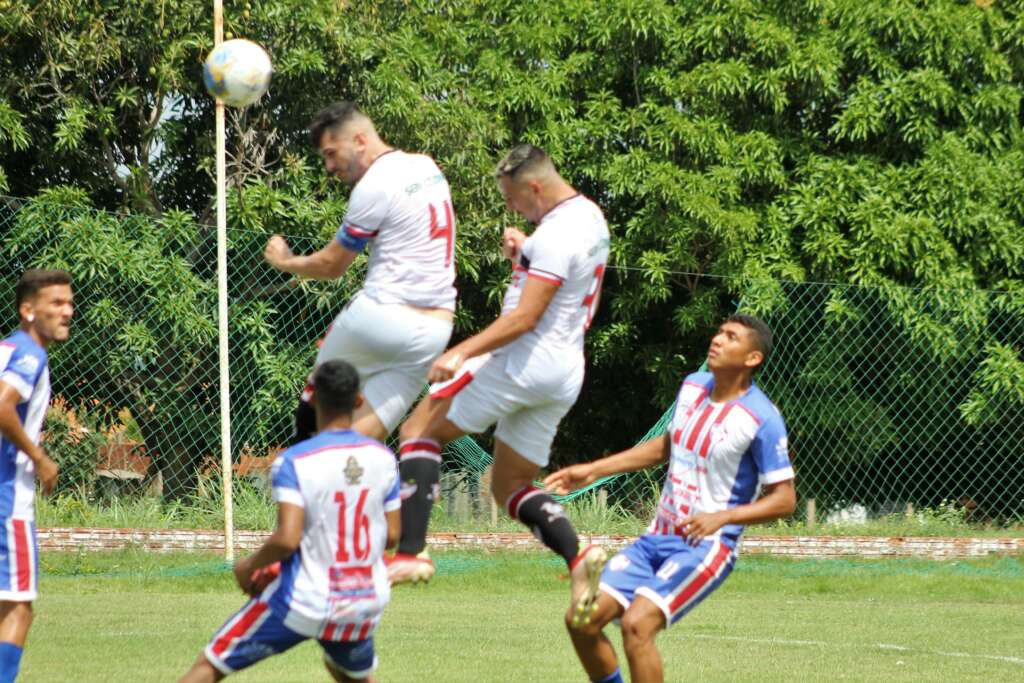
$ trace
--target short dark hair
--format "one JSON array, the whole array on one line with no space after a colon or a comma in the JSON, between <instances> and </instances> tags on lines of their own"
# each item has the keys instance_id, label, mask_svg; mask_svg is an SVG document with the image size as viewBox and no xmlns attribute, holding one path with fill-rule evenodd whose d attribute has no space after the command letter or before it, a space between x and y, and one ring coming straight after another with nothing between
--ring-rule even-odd
<instances>
[{"instance_id":1,"label":"short dark hair","mask_svg":"<svg viewBox=\"0 0 1024 683\"><path fill-rule=\"evenodd\" d=\"M361 116L367 116L351 101L338 101L328 105L318 112L309 125L310 138L314 147L318 147L325 131L329 129L335 129Z\"/></svg>"},{"instance_id":2,"label":"short dark hair","mask_svg":"<svg viewBox=\"0 0 1024 683\"><path fill-rule=\"evenodd\" d=\"M773 334L771 330L765 322L759 318L752 315L740 313L736 313L728 317L726 322L735 322L751 330L755 348L761 352L763 357L762 362L753 370L758 371L763 368L771 353L773 345Z\"/></svg>"},{"instance_id":3,"label":"short dark hair","mask_svg":"<svg viewBox=\"0 0 1024 683\"><path fill-rule=\"evenodd\" d=\"M17 283L15 290L15 310L19 309L22 302L35 296L41 289L53 285L71 285L71 277L68 272L58 269L48 269L35 268L26 270Z\"/></svg>"},{"instance_id":4,"label":"short dark hair","mask_svg":"<svg viewBox=\"0 0 1024 683\"><path fill-rule=\"evenodd\" d=\"M554 165L548 154L540 148L528 143L522 143L512 148L497 165L495 174L497 178L507 177L515 181L521 173L537 169L542 165L549 165L554 169Z\"/></svg>"},{"instance_id":5,"label":"short dark hair","mask_svg":"<svg viewBox=\"0 0 1024 683\"><path fill-rule=\"evenodd\" d=\"M359 389L359 377L357 372L351 364L343 360L335 359L323 363L314 371L312 379L314 401L321 411L329 415L347 415L353 412Z\"/></svg>"}]
</instances>

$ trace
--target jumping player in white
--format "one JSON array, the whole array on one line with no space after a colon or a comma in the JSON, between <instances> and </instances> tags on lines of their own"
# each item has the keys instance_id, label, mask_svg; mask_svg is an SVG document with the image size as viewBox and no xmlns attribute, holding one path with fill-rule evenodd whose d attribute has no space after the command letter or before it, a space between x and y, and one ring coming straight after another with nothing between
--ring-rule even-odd
<instances>
[{"instance_id":1,"label":"jumping player in white","mask_svg":"<svg viewBox=\"0 0 1024 683\"><path fill-rule=\"evenodd\" d=\"M336 360L322 363L313 374L313 400L320 434L282 452L272 466L273 495L278 505L278 521L271 536L256 553L235 563L234 572L240 588L254 597L220 628L181 683L204 683L218 681L269 656L285 651L308 638L317 639L324 652L325 667L336 681L371 681L376 662L372 637L391 594L382 552L396 543L400 532L400 499L398 474L394 454L381 443L351 430L352 415L361 403L358 374L348 362ZM264 572L280 562L280 572Z\"/></svg>"},{"instance_id":2,"label":"jumping player in white","mask_svg":"<svg viewBox=\"0 0 1024 683\"><path fill-rule=\"evenodd\" d=\"M20 330L0 342L0 498L0 515L5 529L0 536L0 683L11 683L16 679L26 638L33 619L32 603L37 597L38 562L34 518L35 481L39 479L44 493L51 493L57 481L58 467L38 443L50 396L50 384L47 349L53 343L67 340L74 310L70 276L62 270L29 269L23 274L16 287L16 306L20 320Z\"/></svg>"},{"instance_id":3,"label":"jumping player in white","mask_svg":"<svg viewBox=\"0 0 1024 683\"><path fill-rule=\"evenodd\" d=\"M323 109L311 123L310 132L328 173L353 186L347 211L334 240L312 255L294 255L281 235L271 237L265 248L265 260L276 269L306 278L333 279L341 277L368 243L370 247L367 273L362 289L334 320L319 350L314 367L336 357L350 362L359 373L366 402L354 413L352 429L384 441L422 391L430 364L442 353L450 338L456 298L454 257L455 219L448 182L432 158L391 148L380 137L371 120L350 102L337 102ZM306 387L296 410L294 444L314 433L314 421Z\"/></svg>"},{"instance_id":4,"label":"jumping player in white","mask_svg":"<svg viewBox=\"0 0 1024 683\"><path fill-rule=\"evenodd\" d=\"M611 620L619 619L633 683L657 683L664 680L662 662L654 643L657 633L679 620L723 583L735 564L737 543L745 524L767 522L791 515L795 507L794 471L789 460L786 427L777 409L751 379L769 356L773 338L768 327L756 317L736 314L723 323L712 340L706 362L710 371L692 374L682 383L667 434L625 451L592 462L563 468L544 479L547 488L563 495L605 476L668 463L668 471L655 517L646 534L608 561L600 582L600 594L589 610L570 611L565 618L573 644L591 682L619 683L623 681L613 647L602 631Z\"/></svg>"},{"instance_id":5,"label":"jumping player in white","mask_svg":"<svg viewBox=\"0 0 1024 683\"><path fill-rule=\"evenodd\" d=\"M529 237L517 229L507 229L503 236L503 253L514 265L500 317L482 331L450 349L432 365L428 379L436 383L401 428L400 467L403 485L403 534L398 554L388 562L392 582L428 580L434 572L429 559L415 556L424 549L429 516L439 476L442 445L466 433L479 433L496 422L492 493L513 518L528 526L545 545L564 558L571 570L574 602L595 591L605 551L593 546L581 550L575 530L555 499L532 485L541 468L546 465L558 424L577 399L584 377L584 336L596 309L609 250L609 230L600 208L569 185L557 172L548 154L526 143L513 149L497 167L497 180L508 207L537 226Z\"/></svg>"}]
</instances>

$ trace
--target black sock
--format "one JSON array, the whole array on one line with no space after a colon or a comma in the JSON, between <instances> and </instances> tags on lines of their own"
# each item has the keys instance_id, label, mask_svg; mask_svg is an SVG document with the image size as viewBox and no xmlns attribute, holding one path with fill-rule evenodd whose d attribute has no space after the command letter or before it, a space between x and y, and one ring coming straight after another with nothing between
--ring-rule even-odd
<instances>
[{"instance_id":1,"label":"black sock","mask_svg":"<svg viewBox=\"0 0 1024 683\"><path fill-rule=\"evenodd\" d=\"M317 433L316 415L313 406L306 400L300 398L298 406L294 412L294 418L293 433L291 437L290 445L294 445L300 442L310 438Z\"/></svg>"},{"instance_id":2,"label":"black sock","mask_svg":"<svg viewBox=\"0 0 1024 683\"><path fill-rule=\"evenodd\" d=\"M531 486L527 486L513 493L508 500L508 511L511 516L529 527L535 536L550 549L563 557L569 566L578 554L579 539L572 524L564 513L564 508L549 495L541 490Z\"/></svg>"},{"instance_id":3,"label":"black sock","mask_svg":"<svg viewBox=\"0 0 1024 683\"><path fill-rule=\"evenodd\" d=\"M401 539L398 546L398 553L415 555L422 551L426 544L426 537L432 506L438 494L441 457L440 445L435 441L421 438L408 440L400 444L399 453L400 462L399 467L402 503L401 510Z\"/></svg>"}]
</instances>

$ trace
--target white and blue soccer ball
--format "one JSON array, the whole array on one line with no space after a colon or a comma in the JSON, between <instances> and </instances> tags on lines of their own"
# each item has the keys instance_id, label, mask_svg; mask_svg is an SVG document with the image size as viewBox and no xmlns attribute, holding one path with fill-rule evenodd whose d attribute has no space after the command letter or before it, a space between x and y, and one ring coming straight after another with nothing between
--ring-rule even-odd
<instances>
[{"instance_id":1,"label":"white and blue soccer ball","mask_svg":"<svg viewBox=\"0 0 1024 683\"><path fill-rule=\"evenodd\" d=\"M268 55L260 45L245 39L231 39L223 42L212 50L204 62L203 75L206 88L210 94L232 107L244 107L256 102L266 91L270 82L272 71L272 65Z\"/></svg>"}]
</instances>

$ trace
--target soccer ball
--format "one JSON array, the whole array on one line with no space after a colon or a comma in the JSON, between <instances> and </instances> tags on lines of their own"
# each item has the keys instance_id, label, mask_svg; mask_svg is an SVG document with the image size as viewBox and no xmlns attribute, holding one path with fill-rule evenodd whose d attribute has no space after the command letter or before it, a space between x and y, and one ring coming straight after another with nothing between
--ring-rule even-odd
<instances>
[{"instance_id":1,"label":"soccer ball","mask_svg":"<svg viewBox=\"0 0 1024 683\"><path fill-rule=\"evenodd\" d=\"M268 56L261 46L253 42L242 39L233 39L221 43L209 54L204 63L203 75L206 88L208 92L230 106L245 107L259 99L267 90L272 72L272 66Z\"/></svg>"}]
</instances>

